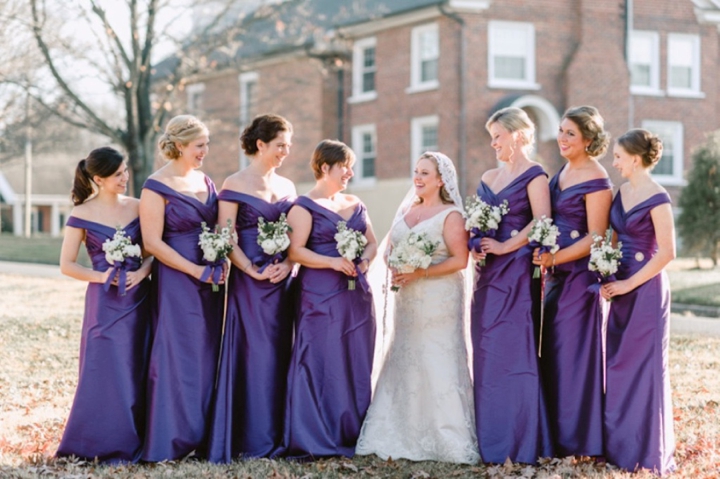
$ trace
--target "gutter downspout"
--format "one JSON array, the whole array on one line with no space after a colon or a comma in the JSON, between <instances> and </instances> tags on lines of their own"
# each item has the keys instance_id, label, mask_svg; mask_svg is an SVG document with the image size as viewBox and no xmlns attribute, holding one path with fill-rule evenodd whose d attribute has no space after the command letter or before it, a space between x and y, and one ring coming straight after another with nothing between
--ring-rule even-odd
<instances>
[{"instance_id":1,"label":"gutter downspout","mask_svg":"<svg viewBox=\"0 0 720 479\"><path fill-rule=\"evenodd\" d=\"M634 14L633 11L633 0L626 0L625 5L626 10L625 13L626 26L625 45L625 58L628 69L630 73L631 38L632 32L634 28L633 21ZM634 98L630 87L628 90L628 129L634 128Z\"/></svg>"},{"instance_id":2,"label":"gutter downspout","mask_svg":"<svg viewBox=\"0 0 720 479\"><path fill-rule=\"evenodd\" d=\"M459 46L458 65L459 88L458 95L459 105L458 152L458 175L460 194L463 199L466 195L467 185L467 130L466 119L467 115L466 98L466 41L464 33L465 21L455 13L447 10L445 4L441 4L439 8L442 14L456 22L459 26L458 37Z\"/></svg>"}]
</instances>

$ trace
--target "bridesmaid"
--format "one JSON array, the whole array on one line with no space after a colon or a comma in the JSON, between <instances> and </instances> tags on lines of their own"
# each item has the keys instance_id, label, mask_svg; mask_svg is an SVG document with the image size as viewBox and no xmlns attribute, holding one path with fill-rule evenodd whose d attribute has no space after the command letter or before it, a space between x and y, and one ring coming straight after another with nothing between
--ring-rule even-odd
<instances>
[{"instance_id":1,"label":"bridesmaid","mask_svg":"<svg viewBox=\"0 0 720 479\"><path fill-rule=\"evenodd\" d=\"M610 137L604 130L604 122L597 109L591 106L582 106L567 110L562 118L557 138L561 155L568 161L550 183L551 200L554 222L560 230L558 242L561 249L554 254L544 253L539 256L535 252L533 262L550 270L547 278L541 364L555 451L560 456L601 456L603 452L602 407L603 396L602 327L604 315L599 292L589 291L587 287L596 282L596 276L587 268L593 235L604 235L609 223L609 211L612 198L612 185L605 170L597 160L606 152Z\"/></svg>"},{"instance_id":2,"label":"bridesmaid","mask_svg":"<svg viewBox=\"0 0 720 479\"><path fill-rule=\"evenodd\" d=\"M630 471L645 467L657 474L664 474L676 469L673 455L675 447L668 361L669 344L670 296L668 278L663 269L675 256L675 234L670 199L665 190L652 179L650 172L662 155L662 144L658 137L645 130L634 129L621 136L615 145L613 166L629 181L621 186L612 204L611 223L622 246L623 255L616 276L619 280L604 285L600 291L604 298L611 300L607 331L607 393L605 399L605 455L609 462Z\"/></svg>"},{"instance_id":3,"label":"bridesmaid","mask_svg":"<svg viewBox=\"0 0 720 479\"><path fill-rule=\"evenodd\" d=\"M149 177L143 188L140 203L140 220L146 247L157 259L153 268L155 298L153 313L154 334L149 367L148 392L148 419L142 459L146 461L175 460L191 454L204 455L207 442L209 414L214 389L222 326L224 291L213 292L210 281L201 281L205 268L198 242L202 221L213 227L217 218L217 200L215 186L209 178L197 169L202 166L209 147L208 129L196 118L188 114L171 119L159 141L160 152L169 162Z\"/></svg>"},{"instance_id":4,"label":"bridesmaid","mask_svg":"<svg viewBox=\"0 0 720 479\"><path fill-rule=\"evenodd\" d=\"M86 159L81 160L76 169L72 197L75 207L67 221L60 259L60 267L63 274L89 283L86 294L79 362L79 378L74 403L56 456L74 456L106 463L137 462L140 458L144 428L145 387L150 331L149 276L152 258L128 257L122 276L116 268L107 262L102 246L105 241L113 238L117 227L121 226L134 245L142 244L138 216L138 200L125 196L129 174L127 165L120 153L111 147L94 149ZM92 261L92 270L77 264L78 251L83 241ZM117 286L121 276L125 279L124 289Z\"/></svg>"},{"instance_id":5,"label":"bridesmaid","mask_svg":"<svg viewBox=\"0 0 720 479\"><path fill-rule=\"evenodd\" d=\"M293 263L285 257L274 259L264 254L258 243L258 219L262 217L268 222L277 221L281 214L288 212L296 196L295 186L291 181L275 173L290 152L293 125L278 115L263 115L254 119L241 136L243 150L252 160L249 166L227 178L219 195L219 224L226 225L228 220L235 225L239 243L230 256L233 267L230 275L225 330L212 426L209 459L214 462L231 462L234 457L266 457L282 442L282 424L288 365L292 342L292 304L287 290Z\"/></svg>"},{"instance_id":6,"label":"bridesmaid","mask_svg":"<svg viewBox=\"0 0 720 479\"><path fill-rule=\"evenodd\" d=\"M377 242L363 203L353 195L342 194L353 174L354 155L351 149L339 141L323 140L312 154L311 164L317 183L305 196L299 197L290 211L288 219L292 228L289 258L301 265L297 279L299 283L298 316L288 378L288 389L285 416L283 455L291 458L310 459L331 456L353 456L357 439L371 398L371 375L375 335L375 321L372 295L364 275L377 251ZM339 255L334 237L339 221L347 221L347 227L362 232L368 241L361 258L354 263ZM357 285L355 290L348 290L349 278L355 278Z\"/></svg>"},{"instance_id":7,"label":"bridesmaid","mask_svg":"<svg viewBox=\"0 0 720 479\"><path fill-rule=\"evenodd\" d=\"M492 138L491 146L496 150L496 158L505 165L484 172L477 194L486 203L497 206L507 199L509 211L503 218L494 237L474 237L469 240L475 260L485 260L485 266L476 266L476 279L471 318L471 327L474 356L474 386L477 434L481 457L485 463L503 463L508 458L514 462L535 464L538 458L552 456L551 441L540 376L533 313L539 306L539 291L533 288L532 273L532 249L528 244L527 236L534 218L550 215L550 197L546 173L539 164L530 160L528 155L532 147L535 127L525 112L517 108L505 108L493 114L485 125Z\"/></svg>"}]
</instances>

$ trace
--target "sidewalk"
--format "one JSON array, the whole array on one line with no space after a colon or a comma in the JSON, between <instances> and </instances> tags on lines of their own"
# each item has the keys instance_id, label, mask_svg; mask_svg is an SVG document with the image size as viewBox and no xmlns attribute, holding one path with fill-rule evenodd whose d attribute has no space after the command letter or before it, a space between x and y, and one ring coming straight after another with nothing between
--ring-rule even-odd
<instances>
[{"instance_id":1,"label":"sidewalk","mask_svg":"<svg viewBox=\"0 0 720 479\"><path fill-rule=\"evenodd\" d=\"M59 266L31 263L25 263L4 261L0 261L0 274L5 274L25 276L40 277L54 278L71 279L61 274Z\"/></svg>"}]
</instances>

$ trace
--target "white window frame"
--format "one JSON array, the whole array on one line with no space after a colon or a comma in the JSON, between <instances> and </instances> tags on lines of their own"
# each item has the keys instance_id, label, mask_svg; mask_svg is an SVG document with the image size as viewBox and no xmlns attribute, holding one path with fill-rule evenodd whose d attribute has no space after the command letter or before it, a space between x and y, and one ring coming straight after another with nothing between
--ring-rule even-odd
<instances>
[{"instance_id":1,"label":"white window frame","mask_svg":"<svg viewBox=\"0 0 720 479\"><path fill-rule=\"evenodd\" d=\"M669 33L667 39L667 92L668 96L696 98L704 98L705 94L701 90L701 43L699 35L693 34ZM671 42L674 40L691 40L693 44L692 72L692 84L690 88L682 88L672 87L670 84L671 55L670 56Z\"/></svg>"},{"instance_id":2,"label":"white window frame","mask_svg":"<svg viewBox=\"0 0 720 479\"><path fill-rule=\"evenodd\" d=\"M363 136L367 134L371 135L373 144L376 170L377 168L377 132L375 124L356 125L352 129L352 139L353 149L356 155L356 161L354 167L354 176L352 180L354 186L361 187L373 187L376 183L376 176L365 176L363 169L363 161L364 157L363 144Z\"/></svg>"},{"instance_id":3,"label":"white window frame","mask_svg":"<svg viewBox=\"0 0 720 479\"><path fill-rule=\"evenodd\" d=\"M633 50L633 39L639 39L643 38L649 40L651 44L650 83L650 85L630 85L630 90L632 94L658 96L664 95L664 93L660 88L660 53L659 49L660 41L659 33L655 31L650 31L632 30L628 54L628 69L632 69L634 51Z\"/></svg>"},{"instance_id":4,"label":"white window frame","mask_svg":"<svg viewBox=\"0 0 720 479\"><path fill-rule=\"evenodd\" d=\"M410 171L411 178L413 174L416 161L427 149L422 144L422 133L423 127L430 126L435 126L438 130L438 140L439 138L439 115L428 115L430 116L416 117L411 119L411 148Z\"/></svg>"},{"instance_id":5,"label":"white window frame","mask_svg":"<svg viewBox=\"0 0 720 479\"><path fill-rule=\"evenodd\" d=\"M535 28L533 23L523 22L490 21L488 29L488 86L492 88L513 89L538 90L542 87L536 81L536 67ZM510 29L523 30L526 34L527 41L526 46L525 66L526 78L522 80L515 80L495 77L495 69L494 60L498 46L495 34L500 29Z\"/></svg>"},{"instance_id":6,"label":"white window frame","mask_svg":"<svg viewBox=\"0 0 720 479\"><path fill-rule=\"evenodd\" d=\"M438 62L438 74L439 76L440 44L439 28L437 22L414 27L411 32L411 53L410 86L406 89L406 93L413 93L431 90L439 88L439 78L434 80L425 81L421 81L421 75L422 69L421 64L424 59L420 58L421 48L421 39L422 35L428 32L433 32L436 34L438 43L437 48L438 54L436 59Z\"/></svg>"},{"instance_id":7,"label":"white window frame","mask_svg":"<svg viewBox=\"0 0 720 479\"><path fill-rule=\"evenodd\" d=\"M672 186L684 186L686 182L683 177L684 167L684 127L682 122L658 120L644 120L642 123L642 128L646 129L656 134L672 130L673 160L673 171L671 175L651 173L653 178L660 184Z\"/></svg>"},{"instance_id":8,"label":"white window frame","mask_svg":"<svg viewBox=\"0 0 720 479\"><path fill-rule=\"evenodd\" d=\"M257 72L244 72L239 75L240 93L240 108L239 115L240 133L249 125L252 120L248 106L250 102L248 99L248 89L247 85L250 83L258 83L259 75ZM243 150L240 147L239 166L241 170L249 165L249 159Z\"/></svg>"},{"instance_id":9,"label":"white window frame","mask_svg":"<svg viewBox=\"0 0 720 479\"><path fill-rule=\"evenodd\" d=\"M376 89L371 91L366 92L362 91L363 85L363 76L367 71L364 65L364 54L367 49L371 48L375 48L377 54L377 44L376 37L368 37L355 42L353 46L353 81L352 96L347 100L351 103L355 103L374 100L378 97ZM377 82L377 55L375 56L375 65L372 71L375 75L375 79Z\"/></svg>"},{"instance_id":10,"label":"white window frame","mask_svg":"<svg viewBox=\"0 0 720 479\"><path fill-rule=\"evenodd\" d=\"M190 84L185 87L186 93L186 101L187 111L193 114L202 113L201 105L196 104L195 98L196 99L198 95L202 95L205 90L205 83L193 83L195 84Z\"/></svg>"}]
</instances>

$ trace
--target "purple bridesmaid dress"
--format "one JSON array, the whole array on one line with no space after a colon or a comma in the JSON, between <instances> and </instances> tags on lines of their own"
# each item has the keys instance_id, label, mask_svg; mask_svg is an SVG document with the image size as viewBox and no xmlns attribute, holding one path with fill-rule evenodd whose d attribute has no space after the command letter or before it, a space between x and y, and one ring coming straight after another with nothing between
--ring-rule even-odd
<instances>
[{"instance_id":1,"label":"purple bridesmaid dress","mask_svg":"<svg viewBox=\"0 0 720 479\"><path fill-rule=\"evenodd\" d=\"M556 454L560 456L578 455L587 456L601 456L603 452L603 376L602 345L603 301L598 292L588 290L589 286L597 281L594 273L588 270L589 254L583 258L556 266L547 276L541 365L548 411ZM558 241L561 248L565 248L580 240L588 234L585 195L613 188L610 180L605 178L590 180L560 190L558 173L550 181L550 189L554 223L560 230Z\"/></svg>"},{"instance_id":2,"label":"purple bridesmaid dress","mask_svg":"<svg viewBox=\"0 0 720 479\"><path fill-rule=\"evenodd\" d=\"M233 266L229 279L225 329L211 430L208 459L213 462L227 463L238 457L266 457L280 446L282 439L284 406L289 359L292 344L293 306L289 293L290 275L285 281L275 284L268 281L258 281ZM271 204L254 196L224 189L219 195L220 200L238 203L236 227L240 249L259 267L271 260L257 243L258 218L263 217L267 222L277 221L281 214L289 211L293 203L288 197Z\"/></svg>"},{"instance_id":3,"label":"purple bridesmaid dress","mask_svg":"<svg viewBox=\"0 0 720 479\"><path fill-rule=\"evenodd\" d=\"M659 474L670 472L675 468L674 454L675 446L668 362L669 345L670 293L667 275L663 271L631 292L614 298L611 304L607 330L607 384L604 421L605 431L605 454L609 462L630 471L640 468L647 468ZM650 211L657 206L671 202L667 193L658 193L625 212L619 191L611 208L611 223L622 245L623 256L616 277L621 280L630 277L645 265L657 251L656 237Z\"/></svg>"},{"instance_id":4,"label":"purple bridesmaid dress","mask_svg":"<svg viewBox=\"0 0 720 479\"><path fill-rule=\"evenodd\" d=\"M375 336L375 318L371 291L364 276L358 276L355 290L348 290L348 276L331 269L316 269L301 267L297 279L299 285L295 339L290 362L282 454L289 458L310 459L331 456L353 456L357 440L371 397L371 375ZM294 203L312 214L312 230L307 243L309 249L321 255L339 257L334 239L337 225L344 218L302 195ZM360 203L347 223L347 227L363 232L367 230L366 207Z\"/></svg>"},{"instance_id":5,"label":"purple bridesmaid dress","mask_svg":"<svg viewBox=\"0 0 720 479\"><path fill-rule=\"evenodd\" d=\"M515 462L535 464L538 458L552 456L552 448L538 359L534 313L539 311L539 286L532 279L532 248L527 245L510 254L487 257L485 266L476 266L476 280L471 319L471 328L473 348L474 388L476 422L480 455L485 463L504 463L507 458ZM507 199L510 212L504 216L494 239L503 242L515 235L532 221L533 215L527 192L527 185L537 176L547 176L541 166L532 166L496 194L482 181L477 191L478 196L488 204L498 205ZM471 243L480 241L471 238Z\"/></svg>"},{"instance_id":6,"label":"purple bridesmaid dress","mask_svg":"<svg viewBox=\"0 0 720 479\"><path fill-rule=\"evenodd\" d=\"M212 286L164 264L156 259L153 264L153 281L155 296L153 311L154 334L149 365L147 424L142 460L154 462L179 459L195 451L197 455L204 456L208 434L210 406L213 397L223 320L224 287L218 292L212 292ZM206 177L209 195L205 203L176 191L162 183L152 179L147 180L144 187L162 196L166 200L163 240L185 258L196 264L202 264L202 253L198 241L203 220L210 227L215 226L217 215L217 196L214 184Z\"/></svg>"},{"instance_id":7,"label":"purple bridesmaid dress","mask_svg":"<svg viewBox=\"0 0 720 479\"><path fill-rule=\"evenodd\" d=\"M73 406L56 456L75 456L91 460L95 458L104 463L136 462L140 459L145 415L145 387L151 323L150 304L150 282L147 278L121 296L114 285L106 292L101 283L89 283L86 294L79 360L79 378ZM115 235L115 228L70 216L66 225L86 230L85 244L95 271L105 271L112 266L106 262L102 244ZM137 217L123 229L135 245L141 241L139 223ZM129 258L130 270L139 269L141 259Z\"/></svg>"}]
</instances>

